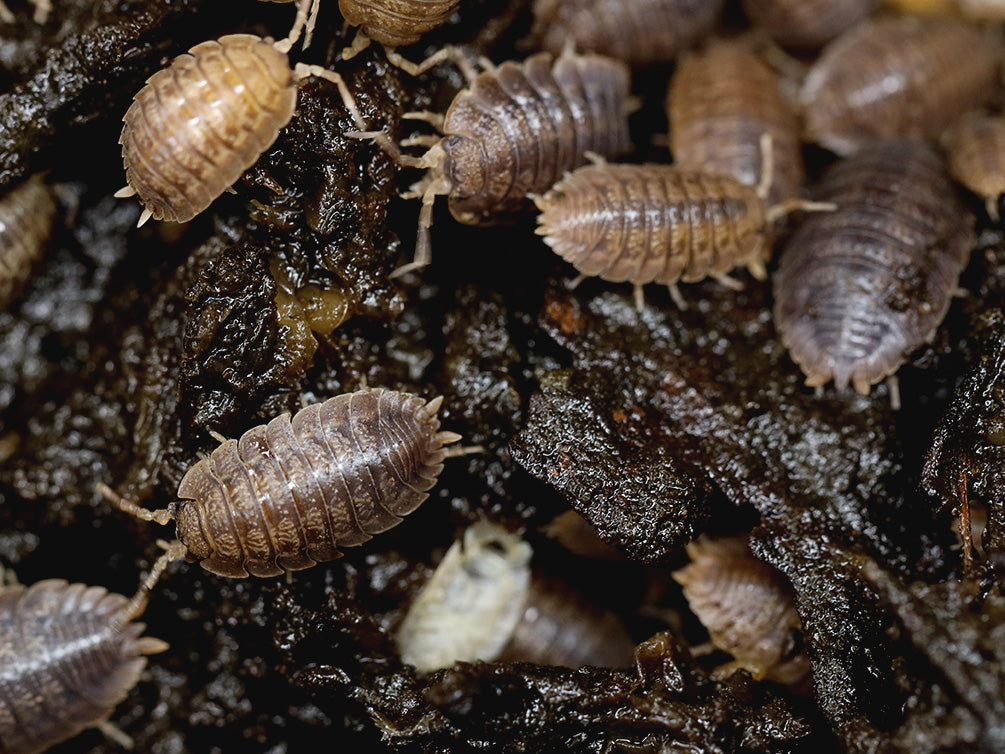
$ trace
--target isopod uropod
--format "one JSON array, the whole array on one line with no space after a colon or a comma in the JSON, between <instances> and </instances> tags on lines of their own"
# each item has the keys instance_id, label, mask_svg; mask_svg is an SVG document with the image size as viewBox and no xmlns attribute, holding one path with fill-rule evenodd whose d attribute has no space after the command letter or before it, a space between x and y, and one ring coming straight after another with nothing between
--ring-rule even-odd
<instances>
[{"instance_id":1,"label":"isopod uropod","mask_svg":"<svg viewBox=\"0 0 1005 754\"><path fill-rule=\"evenodd\" d=\"M805 113L808 138L839 154L847 154L872 141L892 137L936 138L958 114L980 106L997 92L1004 45L993 33L954 18L883 17L863 22L829 44L807 74L800 96Z\"/></svg>"},{"instance_id":2,"label":"isopod uropod","mask_svg":"<svg viewBox=\"0 0 1005 754\"><path fill-rule=\"evenodd\" d=\"M149 586L159 573L160 564L133 600L98 587L56 579L45 580L28 587L20 585L0 587L0 751L27 754L38 753L89 728L104 723L137 682L146 664L145 655L164 651L168 645L159 639L141 636L145 626L132 620L143 611Z\"/></svg>"},{"instance_id":3,"label":"isopod uropod","mask_svg":"<svg viewBox=\"0 0 1005 754\"><path fill-rule=\"evenodd\" d=\"M6 307L19 295L30 274L32 266L42 255L47 240L51 234L56 208L51 191L40 176L36 175L23 182L0 199L0 307Z\"/></svg>"},{"instance_id":4,"label":"isopod uropod","mask_svg":"<svg viewBox=\"0 0 1005 754\"><path fill-rule=\"evenodd\" d=\"M914 349L931 339L945 314L972 247L974 218L957 196L954 187L937 155L921 142L897 141L871 146L831 167L813 196L836 205L836 211L805 217L783 249L774 281L775 299L774 322L794 361L802 368L809 386L821 386L833 379L840 390L850 382L859 393L868 393L871 385L894 373Z\"/></svg>"},{"instance_id":5,"label":"isopod uropod","mask_svg":"<svg viewBox=\"0 0 1005 754\"><path fill-rule=\"evenodd\" d=\"M360 129L366 128L347 86L338 74L318 66L299 63L291 70L287 57L271 42L249 34L234 34L198 44L149 78L126 113L120 139L128 185L116 194L119 198L137 195L145 207L138 225L151 219L185 222L200 213L242 175L276 139L280 130L292 119L296 105L298 83L312 74L335 83L349 112Z\"/></svg>"},{"instance_id":6,"label":"isopod uropod","mask_svg":"<svg viewBox=\"0 0 1005 754\"><path fill-rule=\"evenodd\" d=\"M811 671L809 661L803 650L801 622L795 606L791 587L780 572L755 558L750 551L745 537L709 539L703 537L686 546L691 563L672 575L680 583L690 607L708 631L712 644L733 655L734 661L717 670L717 674L726 675L738 668L746 669L757 680L765 679L795 685Z\"/></svg>"},{"instance_id":7,"label":"isopod uropod","mask_svg":"<svg viewBox=\"0 0 1005 754\"><path fill-rule=\"evenodd\" d=\"M424 501L442 469L442 460L452 453L442 446L460 439L456 433L440 431L436 413L443 398L427 402L411 394L381 389L365 389L305 407L291 417L287 412L244 433L239 440L219 438L222 444L187 471L178 488L178 500L165 509L150 511L122 498L101 484L100 491L127 513L164 524L173 518L188 561L200 560L204 569L228 577L274 576L340 557L339 547L358 545L397 524Z\"/></svg>"},{"instance_id":8,"label":"isopod uropod","mask_svg":"<svg viewBox=\"0 0 1005 754\"><path fill-rule=\"evenodd\" d=\"M442 122L443 136L420 158L402 155L384 134L360 134L385 138L379 143L406 166L428 169L426 177L415 188L414 195L423 197L414 262L399 268L394 275L428 264L431 258L429 231L432 221L432 208L436 195L448 194L450 213L463 224L490 225L506 219L527 206L527 194L544 192L566 172L586 162L587 151L611 158L627 152L630 146L628 129L629 99L629 69L622 63L595 55L577 55L566 52L555 61L548 53L535 54L522 63L506 62L475 77L470 86L455 97Z\"/></svg>"}]
</instances>

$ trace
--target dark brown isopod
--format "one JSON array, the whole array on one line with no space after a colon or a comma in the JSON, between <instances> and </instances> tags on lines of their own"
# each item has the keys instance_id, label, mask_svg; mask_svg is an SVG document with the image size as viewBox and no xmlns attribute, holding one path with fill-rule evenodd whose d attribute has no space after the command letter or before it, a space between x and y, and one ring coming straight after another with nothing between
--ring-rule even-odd
<instances>
[{"instance_id":1,"label":"dark brown isopod","mask_svg":"<svg viewBox=\"0 0 1005 754\"><path fill-rule=\"evenodd\" d=\"M948 160L949 170L956 179L974 193L985 198L988 215L996 222L999 220L998 203L1000 195L1005 192L1005 117L972 111L960 118L943 136L943 144Z\"/></svg>"},{"instance_id":2,"label":"dark brown isopod","mask_svg":"<svg viewBox=\"0 0 1005 754\"><path fill-rule=\"evenodd\" d=\"M138 224L150 219L186 222L205 209L244 173L275 140L280 130L291 120L296 106L298 82L314 74L335 83L359 129L366 127L341 76L320 67L300 63L292 70L286 56L271 42L249 34L232 34L197 45L149 78L126 113L120 139L128 186L115 195L121 197L137 195L145 207Z\"/></svg>"},{"instance_id":3,"label":"dark brown isopod","mask_svg":"<svg viewBox=\"0 0 1005 754\"><path fill-rule=\"evenodd\" d=\"M775 42L790 49L811 50L819 48L871 13L879 4L879 0L742 0L742 6L752 25L765 30Z\"/></svg>"},{"instance_id":4,"label":"dark brown isopod","mask_svg":"<svg viewBox=\"0 0 1005 754\"><path fill-rule=\"evenodd\" d=\"M0 751L21 754L40 752L91 727L103 723L134 686L146 664L145 655L165 650L168 646L159 639L140 636L146 626L132 621L145 604L145 591L132 600L103 588L53 579L27 586L17 585L0 588Z\"/></svg>"},{"instance_id":5,"label":"dark brown isopod","mask_svg":"<svg viewBox=\"0 0 1005 754\"><path fill-rule=\"evenodd\" d=\"M778 75L761 61L747 42L740 40L712 42L704 51L686 54L679 62L668 91L668 114L674 163L682 168L731 175L744 184L755 186L761 182L763 170L761 144L765 133L770 137L773 150L773 170L767 200L770 205L795 196L802 182L803 170L799 121L780 93Z\"/></svg>"},{"instance_id":6,"label":"dark brown isopod","mask_svg":"<svg viewBox=\"0 0 1005 754\"><path fill-rule=\"evenodd\" d=\"M744 264L756 279L766 279L765 264L771 253L769 234L772 219L796 207L813 208L798 200L766 209L762 197L768 189L764 183L756 189L740 182L731 176L684 169L669 165L598 164L578 169L535 200L541 213L537 232L551 248L585 276L598 276L607 281L634 283L637 307L642 308L642 285L654 282L668 286L677 306L685 307L676 285L677 281L694 282L710 276L735 289L740 284L726 275L733 268Z\"/></svg>"},{"instance_id":7,"label":"dark brown isopod","mask_svg":"<svg viewBox=\"0 0 1005 754\"><path fill-rule=\"evenodd\" d=\"M958 114L977 107L991 99L1000 88L998 80L1003 51L1002 41L989 31L952 18L891 17L865 21L831 43L808 72L801 93L808 138L835 152L845 155L874 140L902 136L928 139L937 137Z\"/></svg>"},{"instance_id":8,"label":"dark brown isopod","mask_svg":"<svg viewBox=\"0 0 1005 754\"><path fill-rule=\"evenodd\" d=\"M444 136L422 158L397 157L405 165L431 169L414 194L424 197L415 260L396 271L395 275L428 264L431 254L428 230L431 224L434 196L448 193L451 215L465 224L485 225L503 221L527 207L527 195L545 192L566 172L585 163L588 151L609 158L628 152L629 69L622 63L594 55L562 54L554 63L551 56L542 52L520 63L510 61L475 77L469 88L462 91L452 101L442 125Z\"/></svg>"},{"instance_id":9,"label":"dark brown isopod","mask_svg":"<svg viewBox=\"0 0 1005 754\"><path fill-rule=\"evenodd\" d=\"M806 385L819 386L833 379L839 389L850 383L864 395L873 384L894 373L913 349L930 340L945 315L973 242L974 219L956 195L954 186L936 154L922 143L905 141L874 145L832 166L813 196L837 205L836 211L806 217L783 249L775 281L775 322L783 342L807 376Z\"/></svg>"},{"instance_id":10,"label":"dark brown isopod","mask_svg":"<svg viewBox=\"0 0 1005 754\"><path fill-rule=\"evenodd\" d=\"M179 500L163 510L149 511L121 498L102 485L102 492L128 513L163 524L174 518L188 561L199 560L204 569L228 577L274 576L340 557L339 547L358 545L397 524L424 501L439 474L448 451L442 446L460 439L458 435L440 430L436 416L442 397L427 403L415 395L380 389L365 389L305 407L292 417L287 413L244 433L239 440L223 440L209 457L191 466L178 487Z\"/></svg>"},{"instance_id":11,"label":"dark brown isopod","mask_svg":"<svg viewBox=\"0 0 1005 754\"><path fill-rule=\"evenodd\" d=\"M691 609L707 629L712 643L733 656L735 661L719 669L716 674L725 675L739 668L746 669L757 680L765 679L788 684L798 684L810 671L809 661L804 653L800 618L796 610L791 586L780 572L755 558L750 551L745 536L719 539L700 538L686 546L692 563L672 575L681 584Z\"/></svg>"},{"instance_id":12,"label":"dark brown isopod","mask_svg":"<svg viewBox=\"0 0 1005 754\"><path fill-rule=\"evenodd\" d=\"M40 176L36 175L16 187L0 200L0 308L4 308L17 298L28 279L33 265L41 256L52 229L56 208L51 192Z\"/></svg>"},{"instance_id":13,"label":"dark brown isopod","mask_svg":"<svg viewBox=\"0 0 1005 754\"><path fill-rule=\"evenodd\" d=\"M542 48L557 55L571 43L577 51L592 52L609 56L633 65L646 65L668 62L715 26L724 5L724 0L535 0L533 7L535 21L532 33Z\"/></svg>"}]
</instances>

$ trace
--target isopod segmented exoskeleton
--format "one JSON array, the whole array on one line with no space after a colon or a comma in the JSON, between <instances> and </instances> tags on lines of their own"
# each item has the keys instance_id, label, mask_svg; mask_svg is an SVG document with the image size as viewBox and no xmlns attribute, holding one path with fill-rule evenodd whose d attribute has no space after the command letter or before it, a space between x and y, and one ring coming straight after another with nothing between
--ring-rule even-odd
<instances>
[{"instance_id":1,"label":"isopod segmented exoskeleton","mask_svg":"<svg viewBox=\"0 0 1005 754\"><path fill-rule=\"evenodd\" d=\"M365 389L305 407L292 416L287 413L245 432L239 440L223 440L210 456L194 464L179 483L178 501L163 510L149 511L121 498L102 484L101 492L126 512L164 524L174 518L188 561L199 560L204 569L227 577L274 576L340 557L339 547L358 545L397 524L424 501L442 469L442 460L452 453L442 446L460 439L460 435L440 430L436 413L443 398L427 402L414 395L381 389Z\"/></svg>"},{"instance_id":2,"label":"isopod segmented exoskeleton","mask_svg":"<svg viewBox=\"0 0 1005 754\"><path fill-rule=\"evenodd\" d=\"M872 146L832 166L813 196L837 206L836 211L805 217L783 249L774 281L775 324L794 361L802 368L809 386L821 386L833 379L840 390L850 382L860 393L868 393L871 385L894 373L914 349L931 339L945 314L972 247L974 218L958 198L953 185L936 153L920 142L896 141Z\"/></svg>"},{"instance_id":3,"label":"isopod segmented exoskeleton","mask_svg":"<svg viewBox=\"0 0 1005 754\"><path fill-rule=\"evenodd\" d=\"M955 179L973 192L984 198L988 215L996 223L999 219L998 204L1001 194L1005 192L1005 116L972 111L962 116L943 134L942 143L946 153L949 169Z\"/></svg>"},{"instance_id":4,"label":"isopod segmented exoskeleton","mask_svg":"<svg viewBox=\"0 0 1005 754\"><path fill-rule=\"evenodd\" d=\"M870 14L879 4L879 0L742 0L742 6L752 25L765 31L778 45L797 50L815 50L836 37Z\"/></svg>"},{"instance_id":5,"label":"isopod segmented exoskeleton","mask_svg":"<svg viewBox=\"0 0 1005 754\"><path fill-rule=\"evenodd\" d=\"M30 275L31 269L41 256L51 232L56 212L56 206L50 189L45 183L41 176L36 175L23 182L0 199L0 307L5 307L18 297Z\"/></svg>"},{"instance_id":6,"label":"isopod segmented exoskeleton","mask_svg":"<svg viewBox=\"0 0 1005 754\"><path fill-rule=\"evenodd\" d=\"M611 164L601 161L574 171L535 201L540 212L538 231L546 244L575 267L582 278L593 275L612 282L633 282L638 309L643 307L642 285L654 282L666 285L679 308L686 308L676 282L694 282L710 276L733 289L740 285L726 274L735 267L745 265L756 279L766 279L765 263L771 256L771 226L774 219L796 209L832 209L831 205L792 200L767 208L764 203L771 177L769 138L763 138L762 148L767 166L757 189L742 183L731 176L656 164Z\"/></svg>"},{"instance_id":7,"label":"isopod segmented exoskeleton","mask_svg":"<svg viewBox=\"0 0 1005 754\"><path fill-rule=\"evenodd\" d=\"M286 55L276 49L275 45L254 35L234 34L196 45L189 52L175 58L169 66L150 77L126 113L120 141L128 186L115 195L121 197L137 195L145 207L138 224L150 219L186 222L204 210L259 159L294 115L298 82L315 75L335 83L346 107L360 129L366 128L350 92L339 74L317 66L300 63L291 69Z\"/></svg>"}]
</instances>

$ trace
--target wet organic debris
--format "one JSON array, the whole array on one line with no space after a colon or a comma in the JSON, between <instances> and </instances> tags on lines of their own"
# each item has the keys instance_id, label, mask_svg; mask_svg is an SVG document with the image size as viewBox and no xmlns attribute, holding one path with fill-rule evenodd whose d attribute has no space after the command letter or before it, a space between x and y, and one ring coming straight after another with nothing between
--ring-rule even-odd
<instances>
[{"instance_id":1,"label":"wet organic debris","mask_svg":"<svg viewBox=\"0 0 1005 754\"><path fill-rule=\"evenodd\" d=\"M314 80L302 86L296 116L234 190L189 224L134 227L140 208L111 196L124 182L118 145L121 116L146 76L193 44L226 33L286 34L293 7L250 0L225 7L194 0L59 3L46 26L32 25L23 0L9 0L20 18L0 33L0 186L39 170L58 190L59 216L44 260L18 300L0 317L0 559L24 584L59 576L130 594L157 554L157 531L114 510L93 491L103 481L154 508L171 500L184 470L215 445L210 429L231 437L284 411L368 384L443 398L442 423L484 451L448 463L432 496L401 525L333 562L282 580L223 580L186 563L172 566L144 616L151 633L171 643L111 719L145 752L308 751L324 736L349 750L660 752L688 747L705 751L995 751L1001 747L1002 632L998 428L1002 282L1000 237L988 237L964 284L976 294L953 304L945 326L900 372L905 409L895 415L882 385L869 396L807 391L771 325L769 287L746 278L741 293L710 283L683 286L690 310L676 311L664 290L653 290L640 314L624 289L594 279L567 291L572 271L531 238L534 218L490 231L459 226L441 206L436 213L434 264L417 276L390 282L387 274L411 255L419 204L395 197L421 174L401 170L372 142L345 137L354 127L332 86ZM561 668L527 664L461 664L420 678L400 660L391 637L446 548L470 524L484 517L519 532L535 547L535 565L622 620L637 647L635 669ZM685 563L681 547L699 534L730 535L751 531L753 553L789 577L815 678L809 693L755 680L741 672L720 681L709 676L719 658L689 654L704 638L669 572ZM443 110L464 80L449 64L414 79L388 66L378 46L336 65L343 43L334 3L324 4L313 47L294 58L340 69L370 124L398 138L430 131L400 118L408 110ZM497 60L527 55L517 47L532 25L527 4L471 0L444 26L405 53L417 60L449 40ZM988 509L988 560L967 577L950 523L960 469L968 470L968 494ZM547 525L572 505L606 541L605 559L576 554L548 540ZM630 123L639 154L653 160L667 70L640 75L640 89L654 94ZM91 730L53 750L110 754L120 748ZM936 435L926 482L932 494L918 492L923 454Z\"/></svg>"}]
</instances>

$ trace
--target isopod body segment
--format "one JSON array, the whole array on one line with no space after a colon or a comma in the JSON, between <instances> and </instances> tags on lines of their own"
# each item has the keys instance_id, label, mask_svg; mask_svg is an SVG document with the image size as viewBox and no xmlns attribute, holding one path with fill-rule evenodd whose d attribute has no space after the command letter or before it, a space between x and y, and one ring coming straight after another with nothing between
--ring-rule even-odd
<instances>
[{"instance_id":1,"label":"isopod body segment","mask_svg":"<svg viewBox=\"0 0 1005 754\"><path fill-rule=\"evenodd\" d=\"M428 490L435 484L448 451L442 446L460 439L455 433L440 431L436 413L443 398L428 401L406 393L380 389L365 389L307 406L292 416L285 414L245 432L239 440L225 440L209 456L193 465L179 483L178 500L162 511L148 511L118 497L105 487L101 490L121 508L144 519L165 523L174 518L188 561L199 561L204 569L228 577L274 576L340 557L339 547L358 545L397 524L426 499Z\"/></svg>"},{"instance_id":2,"label":"isopod body segment","mask_svg":"<svg viewBox=\"0 0 1005 754\"><path fill-rule=\"evenodd\" d=\"M162 640L141 636L145 624L133 622L130 600L121 595L107 592L104 588L52 579L27 586L17 585L0 588L0 751L22 754L41 752L53 745L106 720L138 680L146 664L145 655L162 651L168 647Z\"/></svg>"},{"instance_id":3,"label":"isopod body segment","mask_svg":"<svg viewBox=\"0 0 1005 754\"><path fill-rule=\"evenodd\" d=\"M762 61L746 40L718 40L708 44L705 49L685 54L678 63L668 90L668 115L674 163L682 168L731 175L751 187L761 183L765 167L761 144L766 133L772 141L773 167L767 199L769 205L795 196L802 183L803 169L799 122L794 111L780 93L778 75Z\"/></svg>"},{"instance_id":4,"label":"isopod body segment","mask_svg":"<svg viewBox=\"0 0 1005 754\"><path fill-rule=\"evenodd\" d=\"M460 0L339 0L339 7L344 18L350 25L360 27L369 38L389 47L414 44L425 33L446 23L456 8Z\"/></svg>"},{"instance_id":5,"label":"isopod body segment","mask_svg":"<svg viewBox=\"0 0 1005 754\"><path fill-rule=\"evenodd\" d=\"M800 50L814 50L822 46L870 14L879 4L879 0L742 0L742 6L748 18L754 26L765 30L773 40L784 47Z\"/></svg>"},{"instance_id":6,"label":"isopod body segment","mask_svg":"<svg viewBox=\"0 0 1005 754\"><path fill-rule=\"evenodd\" d=\"M996 222L999 218L998 203L1000 195L1005 192L1005 116L971 111L958 119L943 136L942 143L946 153L949 169L956 180L973 192L986 199L987 214Z\"/></svg>"},{"instance_id":7,"label":"isopod body segment","mask_svg":"<svg viewBox=\"0 0 1005 754\"><path fill-rule=\"evenodd\" d=\"M894 137L935 138L959 114L982 105L1000 88L999 79L1003 53L1002 41L991 32L951 17L883 17L863 22L829 44L807 74L800 94L808 138L839 154L849 154L872 141Z\"/></svg>"},{"instance_id":8,"label":"isopod body segment","mask_svg":"<svg viewBox=\"0 0 1005 754\"><path fill-rule=\"evenodd\" d=\"M40 259L52 230L56 209L52 193L41 176L36 175L21 183L0 199L0 307L6 307L19 296L30 275L32 266Z\"/></svg>"},{"instance_id":9,"label":"isopod body segment","mask_svg":"<svg viewBox=\"0 0 1005 754\"><path fill-rule=\"evenodd\" d=\"M819 386L833 379L839 389L850 383L861 393L867 393L871 385L894 373L914 349L931 339L945 314L972 247L974 218L956 196L953 184L934 151L920 142L897 141L874 145L832 166L813 196L836 205L837 210L805 217L783 250L774 282L775 299L774 320L785 346L806 375L806 385Z\"/></svg>"},{"instance_id":10,"label":"isopod body segment","mask_svg":"<svg viewBox=\"0 0 1005 754\"><path fill-rule=\"evenodd\" d=\"M632 65L649 65L669 62L715 26L725 4L723 0L535 0L533 7L535 21L532 34L543 49L557 55L571 43L577 51L603 54Z\"/></svg>"}]
</instances>

